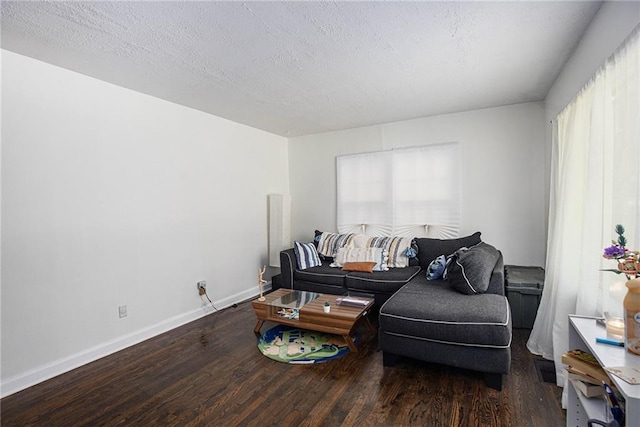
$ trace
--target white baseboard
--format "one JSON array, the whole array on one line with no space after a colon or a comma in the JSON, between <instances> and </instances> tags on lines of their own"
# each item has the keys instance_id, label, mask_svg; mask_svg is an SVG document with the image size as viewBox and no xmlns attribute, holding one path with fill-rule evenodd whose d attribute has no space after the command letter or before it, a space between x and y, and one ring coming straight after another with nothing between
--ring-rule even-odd
<instances>
[{"instance_id":1,"label":"white baseboard","mask_svg":"<svg viewBox=\"0 0 640 427\"><path fill-rule=\"evenodd\" d=\"M215 312L207 300L201 307L167 319L150 326L87 349L69 356L38 367L6 379L0 382L0 397L5 397L39 383L124 349L198 319ZM243 301L253 298L260 293L257 287L244 291L214 302L217 308L221 310ZM271 290L271 281L265 285L265 291Z\"/></svg>"}]
</instances>

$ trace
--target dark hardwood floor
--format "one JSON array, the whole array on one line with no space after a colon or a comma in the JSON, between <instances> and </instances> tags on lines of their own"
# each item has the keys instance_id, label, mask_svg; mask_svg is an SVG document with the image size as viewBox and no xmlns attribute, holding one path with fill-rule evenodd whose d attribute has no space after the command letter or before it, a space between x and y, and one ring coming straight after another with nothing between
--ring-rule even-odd
<instances>
[{"instance_id":1,"label":"dark hardwood floor","mask_svg":"<svg viewBox=\"0 0 640 427\"><path fill-rule=\"evenodd\" d=\"M259 353L253 331L256 321L250 303L246 302L226 309L2 399L0 416L1 426L74 426L78 425L105 426L269 425L286 426L312 425L333 426L399 426L412 425L435 426L561 426L565 424L564 412L560 406L560 388L540 380L534 365L534 357L526 350L527 330L514 330L511 374L505 377L502 392L487 388L480 374L402 359L394 368L382 368L382 353L377 351L375 338L361 345L360 351L327 363L315 365L287 365L270 360Z\"/></svg>"}]
</instances>

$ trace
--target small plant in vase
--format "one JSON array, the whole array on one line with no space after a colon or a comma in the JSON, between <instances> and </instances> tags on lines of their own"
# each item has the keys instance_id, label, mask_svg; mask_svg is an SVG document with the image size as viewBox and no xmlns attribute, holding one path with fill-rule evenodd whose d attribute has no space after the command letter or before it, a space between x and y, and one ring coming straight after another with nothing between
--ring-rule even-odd
<instances>
[{"instance_id":1,"label":"small plant in vase","mask_svg":"<svg viewBox=\"0 0 640 427\"><path fill-rule=\"evenodd\" d=\"M324 312L326 313L330 312L330 305L329 301L325 301L323 308Z\"/></svg>"},{"instance_id":2,"label":"small plant in vase","mask_svg":"<svg viewBox=\"0 0 640 427\"><path fill-rule=\"evenodd\" d=\"M609 271L618 274L624 273L627 279L626 287L629 289L623 301L624 317L624 329L620 328L624 333L624 341L627 351L640 355L640 278L636 278L640 270L640 251L634 251L630 250L626 247L627 241L624 235L625 230L623 226L619 224L615 226L615 231L618 236L617 240L612 241L612 245L604 249L603 257L607 259L613 259L618 262L617 269L607 269L602 271ZM609 333L609 320L607 320L608 331Z\"/></svg>"},{"instance_id":3,"label":"small plant in vase","mask_svg":"<svg viewBox=\"0 0 640 427\"><path fill-rule=\"evenodd\" d=\"M601 270L620 274L624 273L627 279L629 280L636 277L640 268L640 251L634 251L630 250L626 247L627 241L624 235L625 230L621 223L615 226L615 231L618 236L617 240L612 240L612 245L604 249L603 257L606 259L612 259L618 262L617 269L607 269Z\"/></svg>"}]
</instances>

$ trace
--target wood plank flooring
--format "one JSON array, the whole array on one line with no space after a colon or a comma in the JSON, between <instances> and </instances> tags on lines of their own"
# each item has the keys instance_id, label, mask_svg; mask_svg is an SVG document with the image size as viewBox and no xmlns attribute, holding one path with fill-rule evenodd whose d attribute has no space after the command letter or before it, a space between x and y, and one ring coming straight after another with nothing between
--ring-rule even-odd
<instances>
[{"instance_id":1,"label":"wood plank flooring","mask_svg":"<svg viewBox=\"0 0 640 427\"><path fill-rule=\"evenodd\" d=\"M534 357L525 348L529 330L514 330L512 349L512 372L505 378L502 392L485 387L481 374L403 359L393 368L383 368L376 338L364 343L358 352L320 365L291 365L275 362L261 355L257 348L253 329L257 320L248 301L235 308L228 308L0 400L0 421L3 426L254 426L520 426L565 426L564 412L560 407L561 389L552 384L541 382L534 366Z\"/></svg>"}]
</instances>

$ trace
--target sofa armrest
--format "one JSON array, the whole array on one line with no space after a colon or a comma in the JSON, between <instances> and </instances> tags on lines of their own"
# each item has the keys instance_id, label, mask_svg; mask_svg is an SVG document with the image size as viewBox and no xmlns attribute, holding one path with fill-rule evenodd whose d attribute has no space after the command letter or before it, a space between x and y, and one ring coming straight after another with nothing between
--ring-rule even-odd
<instances>
[{"instance_id":1,"label":"sofa armrest","mask_svg":"<svg viewBox=\"0 0 640 427\"><path fill-rule=\"evenodd\" d=\"M282 280L282 288L293 289L293 273L296 268L297 264L295 253L293 248L280 251L280 264Z\"/></svg>"},{"instance_id":2,"label":"sofa armrest","mask_svg":"<svg viewBox=\"0 0 640 427\"><path fill-rule=\"evenodd\" d=\"M501 295L506 295L505 290L505 284L504 261L501 253L494 267L491 275L490 280L489 286L486 292Z\"/></svg>"}]
</instances>

